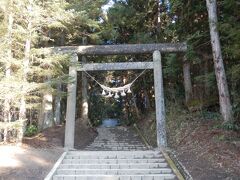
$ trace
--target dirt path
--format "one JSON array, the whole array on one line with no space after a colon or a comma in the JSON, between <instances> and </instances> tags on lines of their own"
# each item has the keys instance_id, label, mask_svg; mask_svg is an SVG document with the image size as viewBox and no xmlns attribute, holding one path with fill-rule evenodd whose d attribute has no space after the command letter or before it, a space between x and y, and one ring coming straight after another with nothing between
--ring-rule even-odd
<instances>
[{"instance_id":1,"label":"dirt path","mask_svg":"<svg viewBox=\"0 0 240 180\"><path fill-rule=\"evenodd\" d=\"M64 126L59 126L50 128L35 136L30 138L24 138L23 144L22 146L6 145L0 145L0 180L43 180L48 173L51 169L57 160L64 151L63 147L64 131ZM97 134L94 130L88 129L84 129L76 123L75 147L81 149L85 147L93 141Z\"/></svg>"},{"instance_id":2,"label":"dirt path","mask_svg":"<svg viewBox=\"0 0 240 180\"><path fill-rule=\"evenodd\" d=\"M63 149L61 148L47 149L38 149L30 147L22 146L24 147L11 146L4 145L0 146L0 172L1 180L43 180L46 175L52 167L63 151Z\"/></svg>"}]
</instances>

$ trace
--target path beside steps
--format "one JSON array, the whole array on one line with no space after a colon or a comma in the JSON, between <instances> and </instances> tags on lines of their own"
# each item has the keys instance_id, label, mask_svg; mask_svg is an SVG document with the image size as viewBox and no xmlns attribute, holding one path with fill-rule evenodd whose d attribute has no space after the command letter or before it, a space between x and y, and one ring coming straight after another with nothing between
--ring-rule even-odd
<instances>
[{"instance_id":1,"label":"path beside steps","mask_svg":"<svg viewBox=\"0 0 240 180\"><path fill-rule=\"evenodd\" d=\"M149 150L148 151L137 135L135 135L133 131L123 127L118 127L116 128L98 128L98 136L93 143L81 151L70 151L63 153L63 154L45 179L46 180L162 180L169 179L173 180L178 179L169 166L161 151Z\"/></svg>"}]
</instances>

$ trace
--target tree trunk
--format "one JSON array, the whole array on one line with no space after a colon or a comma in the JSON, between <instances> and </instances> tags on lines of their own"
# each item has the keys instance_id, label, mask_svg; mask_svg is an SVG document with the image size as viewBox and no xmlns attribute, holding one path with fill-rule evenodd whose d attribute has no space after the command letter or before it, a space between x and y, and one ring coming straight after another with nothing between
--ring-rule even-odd
<instances>
[{"instance_id":1,"label":"tree trunk","mask_svg":"<svg viewBox=\"0 0 240 180\"><path fill-rule=\"evenodd\" d=\"M28 82L27 78L29 69L30 57L31 45L32 33L32 17L31 17L33 2L32 0L29 1L28 10L29 16L27 30L27 38L25 42L24 58L23 63L23 82L26 83ZM22 139L24 135L25 127L26 129L24 121L26 120L26 104L25 93L27 92L22 91L22 96L20 100L19 116L19 120L23 121L22 122L22 126L19 130L18 140L20 144L22 141Z\"/></svg>"},{"instance_id":2,"label":"tree trunk","mask_svg":"<svg viewBox=\"0 0 240 180\"><path fill-rule=\"evenodd\" d=\"M53 107L52 109L53 103L53 97L51 92L45 92L43 95L42 106L40 112L40 118L39 116L38 126L39 130L43 130L49 127L52 127L54 123L53 118ZM49 81L51 77L48 76L45 81L45 82Z\"/></svg>"},{"instance_id":3,"label":"tree trunk","mask_svg":"<svg viewBox=\"0 0 240 180\"><path fill-rule=\"evenodd\" d=\"M158 10L157 13L157 28L156 26L157 33L159 33L161 29L161 4L160 0L156 0Z\"/></svg>"},{"instance_id":4,"label":"tree trunk","mask_svg":"<svg viewBox=\"0 0 240 180\"><path fill-rule=\"evenodd\" d=\"M25 43L25 55L23 63L23 82L26 83L27 83L27 75L29 67L30 58L31 42L31 21L29 21L28 28L29 36ZM25 93L23 89L21 96L22 96L20 100L19 116L19 120L22 121L22 125L19 129L18 139L18 143L22 143L22 141L24 134L25 130L26 110L26 106Z\"/></svg>"},{"instance_id":5,"label":"tree trunk","mask_svg":"<svg viewBox=\"0 0 240 180\"><path fill-rule=\"evenodd\" d=\"M132 92L133 99L131 100L133 100L133 104L136 115L138 120L142 119L141 118L141 116L139 110L137 106L136 99L136 95Z\"/></svg>"},{"instance_id":6,"label":"tree trunk","mask_svg":"<svg viewBox=\"0 0 240 180\"><path fill-rule=\"evenodd\" d=\"M148 93L146 89L144 89L144 104L145 108L147 111L150 110L150 106L151 108L150 103L150 102Z\"/></svg>"},{"instance_id":7,"label":"tree trunk","mask_svg":"<svg viewBox=\"0 0 240 180\"><path fill-rule=\"evenodd\" d=\"M88 107L89 109L88 100L88 83L86 74L83 71L82 73L82 108L81 120L82 122L80 123L86 127L87 127L89 121L88 116ZM83 64L87 62L86 56L82 56L82 62ZM87 38L83 38L83 45L86 45L87 44L86 39Z\"/></svg>"},{"instance_id":8,"label":"tree trunk","mask_svg":"<svg viewBox=\"0 0 240 180\"><path fill-rule=\"evenodd\" d=\"M150 101L147 89L146 90L147 85L146 78L144 75L143 79L144 85L144 104L145 108L147 111L150 110L151 107L150 102Z\"/></svg>"},{"instance_id":9,"label":"tree trunk","mask_svg":"<svg viewBox=\"0 0 240 180\"><path fill-rule=\"evenodd\" d=\"M10 9L10 11L8 17L8 32L7 36L8 40L8 45L7 56L9 60L9 61L6 65L5 77L8 78L10 78L11 74L11 62L13 57L12 52L12 36L14 17L13 19L13 14ZM6 99L4 101L4 119L5 123L10 122L11 120L10 104L10 100L7 96ZM5 143L7 142L7 138L8 130L6 126L5 125L4 132L4 139L3 139ZM10 7L12 6L12 2L11 0L9 5Z\"/></svg>"},{"instance_id":10,"label":"tree trunk","mask_svg":"<svg viewBox=\"0 0 240 180\"><path fill-rule=\"evenodd\" d=\"M31 34L29 34L29 36L25 43L25 55L23 63L23 68L24 66L23 73L23 82L27 83L28 82L27 79L27 75L29 67L30 58L31 42ZM25 97L25 93L23 90L22 95L20 102L20 107L19 118L22 120L26 118L26 104ZM31 27L31 22L29 22L28 29L30 33Z\"/></svg>"},{"instance_id":11,"label":"tree trunk","mask_svg":"<svg viewBox=\"0 0 240 180\"><path fill-rule=\"evenodd\" d=\"M57 125L61 124L61 102L62 100L61 95L58 94L62 92L62 86L61 82L58 82L57 85L57 93L54 99L55 99L54 102L54 121L55 125ZM65 43L65 34L66 33L62 32L60 38L60 46L63 46Z\"/></svg>"},{"instance_id":12,"label":"tree trunk","mask_svg":"<svg viewBox=\"0 0 240 180\"><path fill-rule=\"evenodd\" d=\"M216 0L206 0L207 7L208 11L209 23L210 31L213 56L215 71L216 78L218 87L219 95L220 111L223 117L224 121L224 122L228 122L232 120L233 118L232 108L230 100L229 92L227 82L222 56L220 43L219 34L217 27L217 7Z\"/></svg>"},{"instance_id":13,"label":"tree trunk","mask_svg":"<svg viewBox=\"0 0 240 180\"><path fill-rule=\"evenodd\" d=\"M190 68L190 64L188 60L187 61L186 57L184 57L183 64L183 74L184 80L185 96L185 102L187 106L189 102L192 99L193 95L192 88L191 77Z\"/></svg>"},{"instance_id":14,"label":"tree trunk","mask_svg":"<svg viewBox=\"0 0 240 180\"><path fill-rule=\"evenodd\" d=\"M59 125L61 122L61 97L58 93L55 98L55 103L54 107L55 105L54 111L55 109L54 116L54 121L56 125ZM60 93L61 91L61 85L60 81L57 85L57 92Z\"/></svg>"}]
</instances>

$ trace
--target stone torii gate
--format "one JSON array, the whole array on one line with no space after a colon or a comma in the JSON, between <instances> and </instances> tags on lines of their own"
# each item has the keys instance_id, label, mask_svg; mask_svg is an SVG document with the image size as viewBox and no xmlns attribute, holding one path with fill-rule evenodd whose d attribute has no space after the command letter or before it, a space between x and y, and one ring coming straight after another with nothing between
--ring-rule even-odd
<instances>
[{"instance_id":1,"label":"stone torii gate","mask_svg":"<svg viewBox=\"0 0 240 180\"><path fill-rule=\"evenodd\" d=\"M77 84L77 71L96 71L119 70L124 70L147 69L153 69L154 73L155 102L156 114L157 137L157 141L158 147L166 147L167 145L165 125L165 110L163 88L162 68L161 57L161 53L180 52L185 52L187 49L187 45L184 43L177 43L173 44L169 43L162 44L139 44L117 45L100 45L78 46L64 46L60 47L48 48L48 53L67 53L72 55L71 61L73 65L70 65L69 70L69 76L73 79L74 83L68 84L67 110L66 115L65 138L64 147L67 149L74 149L75 120L76 108ZM139 54L147 54L149 53L153 53L153 61L145 62L133 62L111 63L99 63L83 64L80 68L75 65L78 61L78 55L116 55Z\"/></svg>"}]
</instances>

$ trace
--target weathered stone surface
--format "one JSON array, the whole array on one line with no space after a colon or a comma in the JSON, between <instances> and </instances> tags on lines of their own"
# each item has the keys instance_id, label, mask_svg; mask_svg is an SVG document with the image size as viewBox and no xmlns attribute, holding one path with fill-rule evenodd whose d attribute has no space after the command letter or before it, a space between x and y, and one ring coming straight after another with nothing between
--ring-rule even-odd
<instances>
[{"instance_id":1,"label":"weathered stone surface","mask_svg":"<svg viewBox=\"0 0 240 180\"><path fill-rule=\"evenodd\" d=\"M74 147L74 140L75 124L75 120L76 104L77 78L77 71L76 67L72 66L73 67L69 67L69 75L72 79L73 83L69 83L68 85L68 89L67 106L66 118L65 133L65 138L64 147L68 149L73 149ZM78 57L75 53L72 57L71 62L75 63L78 61Z\"/></svg>"},{"instance_id":2,"label":"weathered stone surface","mask_svg":"<svg viewBox=\"0 0 240 180\"><path fill-rule=\"evenodd\" d=\"M98 63L84 64L80 65L77 69L79 71L84 71L82 70L89 71L103 71L112 70L110 71L117 70L126 70L143 69L153 69L153 62L126 62L124 63Z\"/></svg>"},{"instance_id":3,"label":"weathered stone surface","mask_svg":"<svg viewBox=\"0 0 240 180\"><path fill-rule=\"evenodd\" d=\"M152 53L156 50L158 50L161 52L185 52L187 49L187 44L185 43L164 43L160 44L132 44L112 45L98 45L78 46L64 46L49 48L45 48L45 53L75 53L83 55L114 55L135 54L147 54Z\"/></svg>"},{"instance_id":4,"label":"weathered stone surface","mask_svg":"<svg viewBox=\"0 0 240 180\"><path fill-rule=\"evenodd\" d=\"M167 146L167 142L165 122L165 105L164 100L163 81L162 65L161 60L161 55L159 51L155 51L153 54L154 68L154 76L155 98L156 112L156 116L157 134L157 141L158 147L165 147Z\"/></svg>"},{"instance_id":5,"label":"weathered stone surface","mask_svg":"<svg viewBox=\"0 0 240 180\"><path fill-rule=\"evenodd\" d=\"M97 128L98 134L97 138L96 138L92 144L87 147L87 150L91 150L93 151L100 150L104 150L123 151L134 150L146 150L147 148L142 142L140 138L130 129L123 127L107 128L101 127L103 128Z\"/></svg>"}]
</instances>

